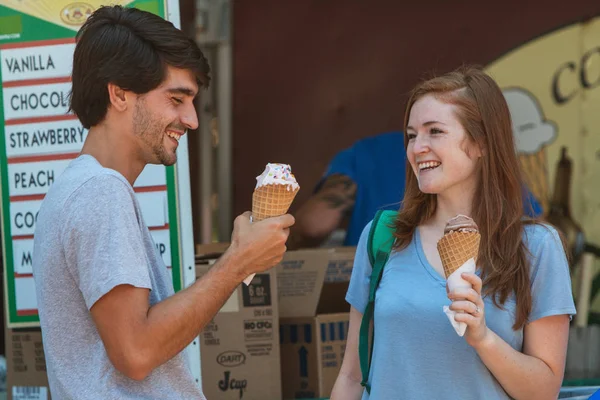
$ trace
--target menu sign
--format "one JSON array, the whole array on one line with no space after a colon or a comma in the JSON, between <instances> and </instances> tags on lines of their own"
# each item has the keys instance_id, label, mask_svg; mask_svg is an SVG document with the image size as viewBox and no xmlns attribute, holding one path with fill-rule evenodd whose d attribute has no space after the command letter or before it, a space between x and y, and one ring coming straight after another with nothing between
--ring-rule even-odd
<instances>
[{"instance_id":1,"label":"menu sign","mask_svg":"<svg viewBox=\"0 0 600 400\"><path fill-rule=\"evenodd\" d=\"M49 189L80 151L88 132L69 110L69 97L71 86L72 59L75 46L75 33L88 16L99 4L76 3L61 1L51 2L57 13L53 14L35 2L9 1L0 6L0 132L3 138L0 142L0 177L2 245L8 324L10 328L39 325L35 287L32 271L33 241L37 216L41 203ZM177 193L179 182L175 167L148 165L134 184L143 215L165 264L171 270L175 291L182 288L181 242L179 238ZM163 1L122 1L117 3L146 9L164 17L165 5ZM189 185L189 179L182 184Z\"/></svg>"}]
</instances>

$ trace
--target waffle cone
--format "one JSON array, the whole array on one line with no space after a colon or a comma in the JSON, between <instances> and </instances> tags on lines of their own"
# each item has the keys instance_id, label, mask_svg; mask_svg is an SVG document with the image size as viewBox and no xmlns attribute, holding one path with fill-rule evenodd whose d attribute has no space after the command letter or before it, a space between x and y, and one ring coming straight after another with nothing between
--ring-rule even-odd
<instances>
[{"instance_id":1,"label":"waffle cone","mask_svg":"<svg viewBox=\"0 0 600 400\"><path fill-rule=\"evenodd\" d=\"M481 235L477 232L464 232L456 231L444 235L437 244L438 251L443 265L445 276L447 278L467 261L471 258L477 259Z\"/></svg>"},{"instance_id":2,"label":"waffle cone","mask_svg":"<svg viewBox=\"0 0 600 400\"><path fill-rule=\"evenodd\" d=\"M252 217L253 221L259 221L271 217L279 216L285 214L288 210L296 195L299 189L292 190L290 185L271 184L262 186L256 189L253 194L252 211Z\"/></svg>"}]
</instances>

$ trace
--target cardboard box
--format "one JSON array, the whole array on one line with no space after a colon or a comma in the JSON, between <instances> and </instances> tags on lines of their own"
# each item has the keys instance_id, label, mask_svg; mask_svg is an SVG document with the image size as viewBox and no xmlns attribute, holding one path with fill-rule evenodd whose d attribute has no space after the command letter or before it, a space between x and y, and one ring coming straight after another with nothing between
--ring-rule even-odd
<instances>
[{"instance_id":1,"label":"cardboard box","mask_svg":"<svg viewBox=\"0 0 600 400\"><path fill-rule=\"evenodd\" d=\"M344 354L348 329L350 307L345 298L354 260L355 248L344 248L304 250L288 252L277 269L277 274L280 309L281 356L283 399L329 397L340 369Z\"/></svg>"},{"instance_id":2,"label":"cardboard box","mask_svg":"<svg viewBox=\"0 0 600 400\"><path fill-rule=\"evenodd\" d=\"M275 271L273 269L266 273L257 274L249 285L241 284L219 312L200 334L201 368L203 392L208 399L281 400L281 382L277 287ZM208 271L215 259L211 257L202 257L203 252L201 245L197 255L196 276L200 277Z\"/></svg>"},{"instance_id":3,"label":"cardboard box","mask_svg":"<svg viewBox=\"0 0 600 400\"><path fill-rule=\"evenodd\" d=\"M51 399L46 369L45 357L43 348L41 330L36 329L5 330L6 346L7 372L7 400L47 400Z\"/></svg>"}]
</instances>

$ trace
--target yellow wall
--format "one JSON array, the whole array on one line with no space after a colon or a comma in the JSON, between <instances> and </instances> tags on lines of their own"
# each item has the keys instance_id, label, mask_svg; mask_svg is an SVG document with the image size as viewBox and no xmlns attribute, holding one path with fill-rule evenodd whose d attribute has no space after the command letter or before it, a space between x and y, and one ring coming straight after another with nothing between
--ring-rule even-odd
<instances>
[{"instance_id":1,"label":"yellow wall","mask_svg":"<svg viewBox=\"0 0 600 400\"><path fill-rule=\"evenodd\" d=\"M554 178L561 147L566 146L573 163L573 174L571 184L571 209L573 218L583 229L588 242L600 245L600 16L587 22L571 25L540 37L512 51L488 66L487 70L496 80L504 91L513 91L530 94L538 104L542 118L526 108L532 105L517 101L512 103L513 125L516 135L522 134L525 142L519 152L530 152L530 160L542 161L546 157L544 165L527 164L524 168L530 168L538 180L548 182L547 197L553 194ZM600 310L600 295L593 307ZM538 149L531 149L534 142L543 145ZM553 95L555 86L560 96ZM548 139L550 131L554 138ZM516 119L513 113L520 114Z\"/></svg>"}]
</instances>

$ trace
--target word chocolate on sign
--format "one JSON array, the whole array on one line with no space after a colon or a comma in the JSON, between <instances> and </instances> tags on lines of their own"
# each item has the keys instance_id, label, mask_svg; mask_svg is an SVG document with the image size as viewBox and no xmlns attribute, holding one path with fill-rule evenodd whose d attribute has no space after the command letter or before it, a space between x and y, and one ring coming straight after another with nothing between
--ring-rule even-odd
<instances>
[{"instance_id":1,"label":"word chocolate on sign","mask_svg":"<svg viewBox=\"0 0 600 400\"><path fill-rule=\"evenodd\" d=\"M72 86L70 81L20 85L17 84L3 87L3 99L4 117L8 127L14 123L8 121L23 119L22 123L34 122L37 117L50 117L55 118L63 116L66 118L74 118L69 113L69 98ZM65 80L70 78L66 77L59 80Z\"/></svg>"},{"instance_id":2,"label":"word chocolate on sign","mask_svg":"<svg viewBox=\"0 0 600 400\"><path fill-rule=\"evenodd\" d=\"M65 108L69 107L69 98L67 92L59 91L48 91L50 92L32 93L27 93L13 94L9 99L10 108L15 111L34 110L39 108L43 109L54 108Z\"/></svg>"}]
</instances>

